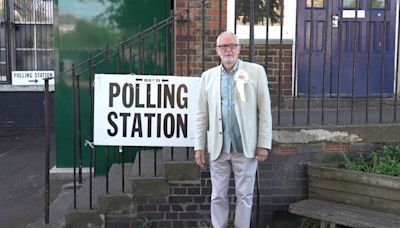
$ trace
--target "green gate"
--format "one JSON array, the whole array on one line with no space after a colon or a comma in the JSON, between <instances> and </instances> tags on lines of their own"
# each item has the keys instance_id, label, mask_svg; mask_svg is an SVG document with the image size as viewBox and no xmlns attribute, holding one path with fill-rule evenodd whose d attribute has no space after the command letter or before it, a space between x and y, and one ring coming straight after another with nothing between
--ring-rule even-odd
<instances>
[{"instance_id":1,"label":"green gate","mask_svg":"<svg viewBox=\"0 0 400 228\"><path fill-rule=\"evenodd\" d=\"M171 63L170 59L171 47L169 37L172 30L168 26L161 29L148 29L169 17L171 6L169 1L149 0L104 0L58 0L55 4L55 11L59 14L56 30L55 42L56 50L56 64L55 97L56 168L74 167L74 150L78 161L84 167L89 167L89 148L85 142L90 142L92 137L91 127L92 107L91 95L93 86L90 79L94 73L100 73L169 74ZM102 147L95 147L95 169L97 174L105 174L105 155L106 149ZM124 147L123 160L129 162L134 160L137 148L130 148ZM118 148L108 147L110 162L121 161ZM133 34L139 34L137 39L126 40L127 36L132 38Z\"/></svg>"}]
</instances>

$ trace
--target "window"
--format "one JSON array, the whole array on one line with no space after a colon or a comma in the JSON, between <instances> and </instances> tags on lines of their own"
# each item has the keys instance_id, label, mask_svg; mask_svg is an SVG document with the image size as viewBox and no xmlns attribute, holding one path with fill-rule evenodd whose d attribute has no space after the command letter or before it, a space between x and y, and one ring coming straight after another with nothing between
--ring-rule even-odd
<instances>
[{"instance_id":1,"label":"window","mask_svg":"<svg viewBox=\"0 0 400 228\"><path fill-rule=\"evenodd\" d=\"M15 69L18 71L31 70L54 70L53 57L53 44L52 40L53 18L53 0L14 0L15 41L15 54L16 64Z\"/></svg>"},{"instance_id":2,"label":"window","mask_svg":"<svg viewBox=\"0 0 400 228\"><path fill-rule=\"evenodd\" d=\"M358 8L360 3L358 2L361 0L343 0L343 8L346 9L353 9Z\"/></svg>"},{"instance_id":3,"label":"window","mask_svg":"<svg viewBox=\"0 0 400 228\"><path fill-rule=\"evenodd\" d=\"M376 9L381 9L385 8L385 0L371 0L371 8Z\"/></svg>"},{"instance_id":4,"label":"window","mask_svg":"<svg viewBox=\"0 0 400 228\"><path fill-rule=\"evenodd\" d=\"M312 0L307 0L307 7L322 8L323 8L324 2L323 0L313 0L313 3Z\"/></svg>"},{"instance_id":5,"label":"window","mask_svg":"<svg viewBox=\"0 0 400 228\"><path fill-rule=\"evenodd\" d=\"M255 25L266 25L279 26L281 18L281 5L279 0L254 0L255 7ZM249 23L249 9L250 5L249 1L241 0L235 0L235 7L236 25L245 25ZM268 22L267 20L268 17Z\"/></svg>"},{"instance_id":6,"label":"window","mask_svg":"<svg viewBox=\"0 0 400 228\"><path fill-rule=\"evenodd\" d=\"M4 9L4 4L0 5L0 18L3 24L0 29L0 84L11 83L11 71L43 71L54 70L53 30L53 0L9 0L13 5Z\"/></svg>"},{"instance_id":7,"label":"window","mask_svg":"<svg viewBox=\"0 0 400 228\"><path fill-rule=\"evenodd\" d=\"M269 39L279 39L280 37L281 10L280 5L281 5L280 1L283 1L283 39L293 39L295 35L295 23L296 17L289 17L284 15L296 15L296 1L290 0L255 0L255 34L255 39L266 39L266 25L269 24ZM227 5L227 26L228 30L236 33L240 39L249 39L249 0L228 0Z\"/></svg>"}]
</instances>

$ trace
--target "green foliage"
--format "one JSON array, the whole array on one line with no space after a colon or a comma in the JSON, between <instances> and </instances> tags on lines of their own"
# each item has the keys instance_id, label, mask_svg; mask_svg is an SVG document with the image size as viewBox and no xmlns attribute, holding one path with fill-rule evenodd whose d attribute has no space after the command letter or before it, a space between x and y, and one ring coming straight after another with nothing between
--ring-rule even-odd
<instances>
[{"instance_id":1,"label":"green foliage","mask_svg":"<svg viewBox=\"0 0 400 228\"><path fill-rule=\"evenodd\" d=\"M301 219L299 226L298 224L298 228L318 228L319 226L317 224L313 223L307 218L302 218L302 221Z\"/></svg>"},{"instance_id":2,"label":"green foliage","mask_svg":"<svg viewBox=\"0 0 400 228\"><path fill-rule=\"evenodd\" d=\"M235 228L234 220L232 219L231 218L228 222L228 228ZM271 227L267 224L267 226L266 224L264 228L269 228Z\"/></svg>"},{"instance_id":3,"label":"green foliage","mask_svg":"<svg viewBox=\"0 0 400 228\"><path fill-rule=\"evenodd\" d=\"M265 26L267 18L269 19L269 25L275 24L280 22L281 7L280 6L280 0L255 0L254 3L255 15L254 13L255 24L259 23ZM248 0L235 0L236 14L236 20L240 20L241 23L246 24L250 21L249 15L250 9L249 11L250 5Z\"/></svg>"},{"instance_id":4,"label":"green foliage","mask_svg":"<svg viewBox=\"0 0 400 228\"><path fill-rule=\"evenodd\" d=\"M147 218L142 218L139 222L136 227L139 228L148 228L152 227L152 221L151 221Z\"/></svg>"},{"instance_id":5,"label":"green foliage","mask_svg":"<svg viewBox=\"0 0 400 228\"><path fill-rule=\"evenodd\" d=\"M229 219L228 224L228 228L234 228L235 227L234 223L234 219Z\"/></svg>"},{"instance_id":6,"label":"green foliage","mask_svg":"<svg viewBox=\"0 0 400 228\"><path fill-rule=\"evenodd\" d=\"M395 176L400 176L400 144L395 146L384 146L378 150L374 151L368 156L364 156L360 154L357 158L351 159L345 154L344 155L345 160L344 165L345 168L351 170L372 173L381 174Z\"/></svg>"}]
</instances>

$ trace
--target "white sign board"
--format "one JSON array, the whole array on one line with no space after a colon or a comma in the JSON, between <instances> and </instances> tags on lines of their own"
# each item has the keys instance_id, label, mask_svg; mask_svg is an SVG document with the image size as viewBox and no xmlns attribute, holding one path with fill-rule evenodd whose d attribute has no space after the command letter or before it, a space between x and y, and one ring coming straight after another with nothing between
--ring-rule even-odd
<instances>
[{"instance_id":1,"label":"white sign board","mask_svg":"<svg viewBox=\"0 0 400 228\"><path fill-rule=\"evenodd\" d=\"M94 145L123 146L163 146L192 147L194 144L194 128L197 93L198 77L158 76L151 76L100 74L96 74L94 84Z\"/></svg>"},{"instance_id":2,"label":"white sign board","mask_svg":"<svg viewBox=\"0 0 400 228\"><path fill-rule=\"evenodd\" d=\"M343 18L365 18L365 10L357 10L357 13L356 10L343 10L342 15Z\"/></svg>"},{"instance_id":3,"label":"white sign board","mask_svg":"<svg viewBox=\"0 0 400 228\"><path fill-rule=\"evenodd\" d=\"M44 79L47 78L54 78L54 71L12 71L12 85L44 85ZM49 80L49 85L54 85L54 80Z\"/></svg>"}]
</instances>

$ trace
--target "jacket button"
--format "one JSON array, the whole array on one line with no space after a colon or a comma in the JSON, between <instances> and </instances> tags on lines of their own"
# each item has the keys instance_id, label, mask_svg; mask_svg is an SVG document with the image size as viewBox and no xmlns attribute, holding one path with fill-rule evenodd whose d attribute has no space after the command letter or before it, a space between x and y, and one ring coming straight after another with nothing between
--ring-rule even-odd
<instances>
[{"instance_id":1,"label":"jacket button","mask_svg":"<svg viewBox=\"0 0 400 228\"><path fill-rule=\"evenodd\" d=\"M222 132L219 132L219 134L222 134Z\"/></svg>"}]
</instances>

